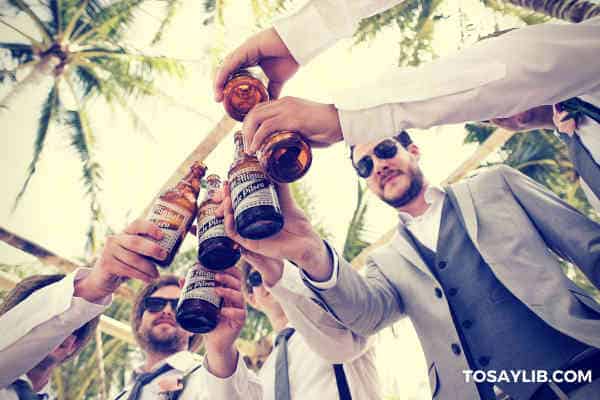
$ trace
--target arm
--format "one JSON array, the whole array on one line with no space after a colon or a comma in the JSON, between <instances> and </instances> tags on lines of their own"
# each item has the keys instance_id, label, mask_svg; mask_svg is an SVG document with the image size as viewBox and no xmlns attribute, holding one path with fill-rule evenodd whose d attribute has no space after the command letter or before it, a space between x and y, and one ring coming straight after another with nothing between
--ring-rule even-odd
<instances>
[{"instance_id":1,"label":"arm","mask_svg":"<svg viewBox=\"0 0 600 400\"><path fill-rule=\"evenodd\" d=\"M0 326L3 333L0 339L0 387L5 387L39 363L42 359L59 345L75 330L102 313L110 303L112 296L107 296L96 303L90 302L74 295L76 282L89 275L90 269L79 269L56 283L45 287L35 292L22 302L0 317Z\"/></svg>"},{"instance_id":2,"label":"arm","mask_svg":"<svg viewBox=\"0 0 600 400\"><path fill-rule=\"evenodd\" d=\"M586 217L564 202L554 194L524 175L510 168L501 168L502 174L506 183L533 223L545 241L548 247L564 258L576 264L596 287L600 287L600 225Z\"/></svg>"},{"instance_id":3,"label":"arm","mask_svg":"<svg viewBox=\"0 0 600 400\"><path fill-rule=\"evenodd\" d=\"M198 399L205 400L261 400L263 397L263 392L262 385L258 377L253 372L248 370L244 362L238 357L233 374L225 378L221 378L212 374L209 369L206 357L203 368L199 370L197 375L201 376L196 393L203 395ZM193 383L192 379L189 383Z\"/></svg>"}]
</instances>

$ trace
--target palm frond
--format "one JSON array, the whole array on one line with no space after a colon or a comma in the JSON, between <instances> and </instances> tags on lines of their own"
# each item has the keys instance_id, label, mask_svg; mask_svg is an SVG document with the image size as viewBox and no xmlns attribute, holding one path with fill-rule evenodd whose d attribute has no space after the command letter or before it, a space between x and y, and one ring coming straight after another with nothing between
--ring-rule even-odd
<instances>
[{"instance_id":1,"label":"palm frond","mask_svg":"<svg viewBox=\"0 0 600 400\"><path fill-rule=\"evenodd\" d=\"M16 81L16 71L25 64L33 61L34 57L32 46L27 44L15 43L4 43L0 42L0 49L3 49L9 53L12 60L16 66L13 68L8 68L0 69L0 84L4 83L7 77L12 81Z\"/></svg>"},{"instance_id":2,"label":"palm frond","mask_svg":"<svg viewBox=\"0 0 600 400\"><path fill-rule=\"evenodd\" d=\"M361 185L360 181L357 181L357 201L350 224L349 225L344 243L343 255L346 260L350 261L356 257L365 248L369 246L369 243L363 239L366 222L365 219L367 208L365 196L367 188Z\"/></svg>"},{"instance_id":3,"label":"palm frond","mask_svg":"<svg viewBox=\"0 0 600 400\"><path fill-rule=\"evenodd\" d=\"M34 23L40 34L46 43L52 43L52 32L48 25L38 16L24 0L8 0L9 3L21 11L27 14Z\"/></svg>"},{"instance_id":4,"label":"palm frond","mask_svg":"<svg viewBox=\"0 0 600 400\"><path fill-rule=\"evenodd\" d=\"M310 189L305 182L295 182L290 185L291 193L297 205L308 217L315 230L317 231L322 238L330 239L331 235L321 220L316 217L316 208L314 204L314 200L310 193Z\"/></svg>"},{"instance_id":5,"label":"palm frond","mask_svg":"<svg viewBox=\"0 0 600 400\"><path fill-rule=\"evenodd\" d=\"M34 143L34 150L33 157L29 165L27 172L27 176L23 185L15 200L13 207L13 211L17 208L22 198L25 193L29 183L35 172L45 143L51 120L57 118L60 108L60 104L58 88L58 84L56 82L50 91L41 111L36 139Z\"/></svg>"},{"instance_id":6,"label":"palm frond","mask_svg":"<svg viewBox=\"0 0 600 400\"><path fill-rule=\"evenodd\" d=\"M158 44L162 39L165 31L172 23L176 13L183 1L179 0L167 0L165 15L160 25L151 42L152 46Z\"/></svg>"}]
</instances>

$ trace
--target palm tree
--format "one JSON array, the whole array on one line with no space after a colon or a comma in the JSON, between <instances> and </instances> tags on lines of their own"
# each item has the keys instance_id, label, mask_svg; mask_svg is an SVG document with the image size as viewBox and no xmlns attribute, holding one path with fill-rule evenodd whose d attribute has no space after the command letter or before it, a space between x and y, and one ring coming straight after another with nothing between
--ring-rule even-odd
<instances>
[{"instance_id":1,"label":"palm tree","mask_svg":"<svg viewBox=\"0 0 600 400\"><path fill-rule=\"evenodd\" d=\"M98 196L103 171L95 158L95 147L96 137L88 110L90 101L97 96L113 107L117 106L128 112L137 124L142 120L128 102L133 97L149 96L158 93L153 80L160 74L182 78L184 71L182 65L176 61L162 56L152 56L133 51L122 44L123 36L134 20L134 11L142 5L143 0L122 0L111 2L96 0L52 0L30 4L24 0L9 0L7 7L16 12L15 18L10 19L0 14L0 22L15 33L16 38L13 42L0 41L0 48L10 53L16 66L0 70L0 84L11 85L8 92L0 102L0 113L12 107L15 99L30 86L35 85L41 77L51 78L52 83L40 113L32 160L29 165L25 181L15 201L15 208L24 194L40 159L51 123L68 127L71 135L70 143L77 153L82 163L82 177L90 203L92 221L98 221L102 216ZM16 17L26 17L33 32L27 32L16 25ZM64 104L69 102L75 104L70 110ZM90 238L93 243L96 239L91 230Z\"/></svg>"}]
</instances>

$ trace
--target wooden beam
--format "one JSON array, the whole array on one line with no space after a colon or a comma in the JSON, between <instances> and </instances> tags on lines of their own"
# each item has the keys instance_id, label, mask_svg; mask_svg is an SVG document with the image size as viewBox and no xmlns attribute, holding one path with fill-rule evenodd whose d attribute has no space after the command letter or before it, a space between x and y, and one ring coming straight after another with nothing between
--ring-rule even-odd
<instances>
[{"instance_id":1,"label":"wooden beam","mask_svg":"<svg viewBox=\"0 0 600 400\"><path fill-rule=\"evenodd\" d=\"M40 245L0 226L0 240L38 259L43 265L50 266L54 266L67 273L74 271L75 269L83 267L83 266L73 261L69 260L54 253ZM115 294L130 301L134 299L135 295L132 289L122 284L117 290Z\"/></svg>"},{"instance_id":2,"label":"wooden beam","mask_svg":"<svg viewBox=\"0 0 600 400\"><path fill-rule=\"evenodd\" d=\"M98 327L101 331L114 337L130 344L137 345L130 327L129 325L109 317L102 315L100 317L100 321ZM12 289L20 280L19 278L4 272L0 271L0 289L7 290Z\"/></svg>"},{"instance_id":3,"label":"wooden beam","mask_svg":"<svg viewBox=\"0 0 600 400\"><path fill-rule=\"evenodd\" d=\"M517 132L510 131L503 129L496 129L490 137L480 145L470 157L462 163L443 181L442 185L447 185L456 182L464 177L471 171L475 169L493 152L499 148ZM365 249L352 260L351 265L355 268L362 268L366 263L367 256L374 250L390 241L396 231L397 227L395 226L384 234L377 240Z\"/></svg>"}]
</instances>

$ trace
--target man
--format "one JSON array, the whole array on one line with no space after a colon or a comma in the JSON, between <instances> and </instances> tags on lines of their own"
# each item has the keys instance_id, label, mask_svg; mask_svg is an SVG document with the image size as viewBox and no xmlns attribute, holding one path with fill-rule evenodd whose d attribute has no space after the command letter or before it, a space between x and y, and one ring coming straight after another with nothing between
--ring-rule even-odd
<instances>
[{"instance_id":1,"label":"man","mask_svg":"<svg viewBox=\"0 0 600 400\"><path fill-rule=\"evenodd\" d=\"M200 345L201 337L184 330L176 321L175 311L181 290L178 277L171 275L164 275L142 288L136 298L132 311L131 324L136 340L144 352L145 363L134 373L134 383L118 395L116 399L139 400L160 399L161 393L178 396L180 400L219 398L224 399L241 399L260 391L260 386L255 376L248 373L233 344L244 324L246 314L244 301L241 293L240 272L235 267L215 275L216 279L222 286L215 288L216 294L224 298L224 305L221 309L219 323L214 330L204 336L206 355L203 361L197 354L191 353Z\"/></svg>"},{"instance_id":2,"label":"man","mask_svg":"<svg viewBox=\"0 0 600 400\"><path fill-rule=\"evenodd\" d=\"M159 275L155 267L140 255L156 256L161 249L151 238L159 239L163 236L159 228L145 221L139 220L129 225L122 233L108 238L100 257L91 269L81 268L66 276L60 275L35 276L25 279L8 294L0 309L0 326L3 333L0 337L0 399L22 399L44 389L54 368L71 357L88 342L101 314L111 302L112 294L125 279L133 278L148 281ZM137 234L144 234L150 238L141 237Z\"/></svg>"},{"instance_id":3,"label":"man","mask_svg":"<svg viewBox=\"0 0 600 400\"><path fill-rule=\"evenodd\" d=\"M405 316L411 317L427 359L432 397L446 400L495 399L500 391L514 398L531 400L563 398L578 399L598 399L600 390L600 305L564 275L555 253L577 265L596 286L600 286L600 225L588 219L525 176L505 166L490 169L470 179L442 188L431 187L419 168L420 151L405 131L395 137L356 146L352 155L353 165L373 193L400 213L398 231L389 244L374 251L367 261L366 277L361 276L322 241L293 202L287 187L280 186L279 193L286 226L278 235L258 242L243 239L236 233L227 186L223 204L226 230L231 237L246 249L274 258L289 260L303 270L307 284L317 299L343 324L357 334L369 336ZM555 378L554 371L592 371L593 382L552 383L510 375L511 371L532 374L539 370ZM502 371L508 376L495 381L491 376ZM474 382L471 373L475 372L486 379Z\"/></svg>"},{"instance_id":4,"label":"man","mask_svg":"<svg viewBox=\"0 0 600 400\"><path fill-rule=\"evenodd\" d=\"M483 120L514 115L537 106L554 104L575 97L597 106L600 102L600 16L577 24L544 24L526 27L477 43L455 55L439 59L415 69L403 68L390 71L370 85L362 83L359 87L346 91L335 104L323 104L289 97L256 106L246 117L243 128L247 153L254 153L271 132L290 129L298 131L313 145L326 146L343 140L350 145L366 143L391 136L402 129L427 128L438 125ZM215 99L221 102L226 78L240 66L260 65L269 80L269 91L272 98L278 98L284 84L298 69L341 38L352 36L361 18L375 14L401 2L397 0L371 0L356 2L341 0L311 0L296 13L275 23L274 27L256 34L231 53L225 60L215 79ZM598 196L600 192L600 136L597 122L585 117L569 146L576 169Z\"/></svg>"},{"instance_id":5,"label":"man","mask_svg":"<svg viewBox=\"0 0 600 400\"><path fill-rule=\"evenodd\" d=\"M381 398L379 383L374 361L375 356L373 346L364 343L365 338L357 338L361 348L358 355L350 355L351 359L342 352L337 347L357 347L353 343L355 339L351 332L345 331L346 335L337 335L334 340L329 336L328 331L339 331L343 327L329 315L323 313L322 308L312 301L296 270L289 267L285 270L282 262L245 251L244 259L261 274L262 283L254 287L246 284L244 292L250 305L266 314L276 335L274 349L261 368L259 374L263 388L262 400L285 400L318 398L348 400L353 399L376 400ZM318 316L319 324L315 324L305 314Z\"/></svg>"}]
</instances>

